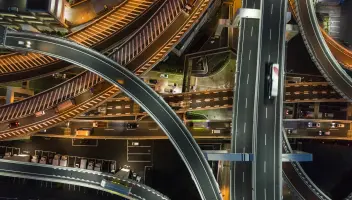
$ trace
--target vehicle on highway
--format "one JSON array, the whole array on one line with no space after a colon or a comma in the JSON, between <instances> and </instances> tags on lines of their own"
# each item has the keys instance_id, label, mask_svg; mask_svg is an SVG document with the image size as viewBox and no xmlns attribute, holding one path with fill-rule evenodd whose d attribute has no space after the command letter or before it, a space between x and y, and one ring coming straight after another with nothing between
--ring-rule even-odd
<instances>
[{"instance_id":1,"label":"vehicle on highway","mask_svg":"<svg viewBox=\"0 0 352 200\"><path fill-rule=\"evenodd\" d=\"M160 77L163 78L168 78L168 74L160 74Z\"/></svg>"},{"instance_id":2,"label":"vehicle on highway","mask_svg":"<svg viewBox=\"0 0 352 200\"><path fill-rule=\"evenodd\" d=\"M55 111L58 113L68 109L69 108L75 105L75 101L71 99L66 101L65 101L61 103L56 107Z\"/></svg>"},{"instance_id":3,"label":"vehicle on highway","mask_svg":"<svg viewBox=\"0 0 352 200\"><path fill-rule=\"evenodd\" d=\"M47 164L47 157L46 156L42 156L40 159L39 163L42 164Z\"/></svg>"},{"instance_id":4,"label":"vehicle on highway","mask_svg":"<svg viewBox=\"0 0 352 200\"><path fill-rule=\"evenodd\" d=\"M320 130L319 132L318 130L318 135L321 136L328 136L332 133L329 131L324 131Z\"/></svg>"},{"instance_id":5,"label":"vehicle on highway","mask_svg":"<svg viewBox=\"0 0 352 200\"><path fill-rule=\"evenodd\" d=\"M9 122L8 127L8 128L12 129L10 128L16 128L20 126L20 125L19 121L11 121L13 122Z\"/></svg>"},{"instance_id":6,"label":"vehicle on highway","mask_svg":"<svg viewBox=\"0 0 352 200\"><path fill-rule=\"evenodd\" d=\"M64 155L62 157L61 155L60 164L58 165L66 167L68 166L68 156Z\"/></svg>"},{"instance_id":7,"label":"vehicle on highway","mask_svg":"<svg viewBox=\"0 0 352 200\"><path fill-rule=\"evenodd\" d=\"M340 128L344 128L345 126L345 124L337 124L337 127Z\"/></svg>"},{"instance_id":8,"label":"vehicle on highway","mask_svg":"<svg viewBox=\"0 0 352 200\"><path fill-rule=\"evenodd\" d=\"M35 116L38 117L43 116L45 113L45 111L39 111L35 113Z\"/></svg>"},{"instance_id":9,"label":"vehicle on highway","mask_svg":"<svg viewBox=\"0 0 352 200\"><path fill-rule=\"evenodd\" d=\"M134 130L138 128L139 126L139 124L137 123L127 123L126 125L126 129L129 130Z\"/></svg>"},{"instance_id":10,"label":"vehicle on highway","mask_svg":"<svg viewBox=\"0 0 352 200\"><path fill-rule=\"evenodd\" d=\"M188 0L185 7L183 8L185 9L183 9L186 14L190 14L191 11L196 1L197 0Z\"/></svg>"},{"instance_id":11,"label":"vehicle on highway","mask_svg":"<svg viewBox=\"0 0 352 200\"><path fill-rule=\"evenodd\" d=\"M321 131L318 131L318 135L321 136L323 135L323 131L319 130Z\"/></svg>"},{"instance_id":12,"label":"vehicle on highway","mask_svg":"<svg viewBox=\"0 0 352 200\"><path fill-rule=\"evenodd\" d=\"M88 168L87 167L87 159L82 158L80 161L80 163L79 168L84 169Z\"/></svg>"},{"instance_id":13,"label":"vehicle on highway","mask_svg":"<svg viewBox=\"0 0 352 200\"><path fill-rule=\"evenodd\" d=\"M98 122L93 122L92 126L95 128L98 127Z\"/></svg>"},{"instance_id":14,"label":"vehicle on highway","mask_svg":"<svg viewBox=\"0 0 352 200\"><path fill-rule=\"evenodd\" d=\"M60 162L60 159L61 155L60 154L56 154L53 159L52 164L52 165L57 166L59 166Z\"/></svg>"},{"instance_id":15,"label":"vehicle on highway","mask_svg":"<svg viewBox=\"0 0 352 200\"><path fill-rule=\"evenodd\" d=\"M273 98L277 97L278 93L279 81L279 64L275 63L270 65L267 76L267 89L268 97L269 99L273 99Z\"/></svg>"},{"instance_id":16,"label":"vehicle on highway","mask_svg":"<svg viewBox=\"0 0 352 200\"><path fill-rule=\"evenodd\" d=\"M93 161L89 161L87 168L89 170L93 170L94 168L94 162Z\"/></svg>"},{"instance_id":17,"label":"vehicle on highway","mask_svg":"<svg viewBox=\"0 0 352 200\"><path fill-rule=\"evenodd\" d=\"M313 128L320 127L320 123L319 122L315 123L317 122L308 122L308 128Z\"/></svg>"},{"instance_id":18,"label":"vehicle on highway","mask_svg":"<svg viewBox=\"0 0 352 200\"><path fill-rule=\"evenodd\" d=\"M92 132L92 128L80 128L76 130L75 133L76 136L90 136Z\"/></svg>"},{"instance_id":19,"label":"vehicle on highway","mask_svg":"<svg viewBox=\"0 0 352 200\"><path fill-rule=\"evenodd\" d=\"M129 195L132 188L122 182L118 182L115 180L109 180L103 179L101 183L101 186L106 189L120 193L125 195Z\"/></svg>"}]
</instances>

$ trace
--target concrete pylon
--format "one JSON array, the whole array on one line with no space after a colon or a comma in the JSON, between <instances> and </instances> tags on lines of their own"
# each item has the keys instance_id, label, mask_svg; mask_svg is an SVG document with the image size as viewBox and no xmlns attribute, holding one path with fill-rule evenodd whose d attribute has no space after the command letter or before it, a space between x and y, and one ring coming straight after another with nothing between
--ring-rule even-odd
<instances>
[{"instance_id":1,"label":"concrete pylon","mask_svg":"<svg viewBox=\"0 0 352 200\"><path fill-rule=\"evenodd\" d=\"M24 89L19 87L13 87L9 86L7 87L6 98L6 104L9 104L14 102L15 93L26 94L26 95L33 96L34 95L34 91L28 89Z\"/></svg>"}]
</instances>

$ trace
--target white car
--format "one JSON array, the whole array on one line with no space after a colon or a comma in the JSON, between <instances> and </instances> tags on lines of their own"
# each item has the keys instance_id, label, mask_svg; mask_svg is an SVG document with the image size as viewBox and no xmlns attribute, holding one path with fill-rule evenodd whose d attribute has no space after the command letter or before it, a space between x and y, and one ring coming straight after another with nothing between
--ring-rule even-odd
<instances>
[{"instance_id":1,"label":"white car","mask_svg":"<svg viewBox=\"0 0 352 200\"><path fill-rule=\"evenodd\" d=\"M160 77L163 78L168 78L168 74L160 74Z\"/></svg>"},{"instance_id":2,"label":"white car","mask_svg":"<svg viewBox=\"0 0 352 200\"><path fill-rule=\"evenodd\" d=\"M268 96L269 99L275 98L278 94L279 78L279 64L275 63L271 65L267 76Z\"/></svg>"}]
</instances>

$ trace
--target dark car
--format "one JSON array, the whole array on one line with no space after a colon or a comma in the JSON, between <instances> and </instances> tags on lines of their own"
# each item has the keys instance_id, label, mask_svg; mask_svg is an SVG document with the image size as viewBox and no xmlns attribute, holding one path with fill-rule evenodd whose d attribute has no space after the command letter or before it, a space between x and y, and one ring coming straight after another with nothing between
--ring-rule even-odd
<instances>
[{"instance_id":1,"label":"dark car","mask_svg":"<svg viewBox=\"0 0 352 200\"><path fill-rule=\"evenodd\" d=\"M131 129L137 129L139 126L139 124L135 123L128 123L127 122L126 127L128 130Z\"/></svg>"},{"instance_id":2,"label":"dark car","mask_svg":"<svg viewBox=\"0 0 352 200\"><path fill-rule=\"evenodd\" d=\"M14 122L10 122L8 125L9 128L15 128L19 126L21 124L17 121L12 121Z\"/></svg>"},{"instance_id":3,"label":"dark car","mask_svg":"<svg viewBox=\"0 0 352 200\"><path fill-rule=\"evenodd\" d=\"M158 80L154 79L150 79L149 82L151 84L157 84L158 82Z\"/></svg>"}]
</instances>

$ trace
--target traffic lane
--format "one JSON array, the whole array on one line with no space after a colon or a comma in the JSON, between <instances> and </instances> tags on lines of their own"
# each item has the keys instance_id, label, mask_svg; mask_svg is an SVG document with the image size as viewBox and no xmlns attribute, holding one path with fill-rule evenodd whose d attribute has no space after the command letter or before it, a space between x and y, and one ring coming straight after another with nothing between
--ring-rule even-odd
<instances>
[{"instance_id":1,"label":"traffic lane","mask_svg":"<svg viewBox=\"0 0 352 200\"><path fill-rule=\"evenodd\" d=\"M159 127L155 122L147 122L141 121L143 122L138 123L139 127L132 129L127 129L127 123L112 122L108 123L108 128L94 128L91 134L93 136L144 136L148 135L157 136L161 136L166 135ZM215 122L209 123L209 128L198 128L190 127L188 121L187 127L194 136L199 136L220 135L228 135L232 132L229 126L229 123L223 122ZM63 134L65 130L60 127L56 127L47 129L46 134ZM85 127L88 125L79 125L82 123L75 122L75 125L70 125L71 133L75 133L75 129ZM220 133L212 133L212 130L220 130ZM88 124L85 122L81 124Z\"/></svg>"},{"instance_id":2,"label":"traffic lane","mask_svg":"<svg viewBox=\"0 0 352 200\"><path fill-rule=\"evenodd\" d=\"M199 108L214 107L219 106L232 105L233 103L233 97L229 97L229 98L222 99L220 100L214 99L210 99L206 101L198 100L192 100L191 105L190 103L190 108L194 109Z\"/></svg>"},{"instance_id":3,"label":"traffic lane","mask_svg":"<svg viewBox=\"0 0 352 200\"><path fill-rule=\"evenodd\" d=\"M325 99L329 99L336 100L340 99L343 100L343 99L339 94L334 92L332 93L315 93L311 92L313 93L303 93L291 95L292 94L288 95L286 93L285 98L286 101L303 100L319 100L323 101Z\"/></svg>"},{"instance_id":4,"label":"traffic lane","mask_svg":"<svg viewBox=\"0 0 352 200\"><path fill-rule=\"evenodd\" d=\"M243 19L241 23L241 30L239 42L238 61L238 70L237 75L238 79L235 91L236 104L234 106L233 131L234 137L232 139L233 146L232 147L234 153L252 153L252 141L254 113L256 83L258 50L259 32L259 20L255 19ZM248 163L236 162L233 168L234 171L232 179L234 179L234 183L232 187L234 198L239 199L252 199L253 188L252 177L252 163Z\"/></svg>"},{"instance_id":5,"label":"traffic lane","mask_svg":"<svg viewBox=\"0 0 352 200\"><path fill-rule=\"evenodd\" d=\"M284 162L283 164L282 162L282 168L284 173L288 179L291 183L296 189L304 198L304 199L315 200L319 200L318 196L314 194L314 193L306 184L301 178L295 170L293 166L293 163L288 162Z\"/></svg>"},{"instance_id":6,"label":"traffic lane","mask_svg":"<svg viewBox=\"0 0 352 200\"><path fill-rule=\"evenodd\" d=\"M352 98L351 85L352 84L350 79L346 73L342 71L341 67L336 60L328 55L328 50L321 46L324 40L325 39L321 38L323 40L318 39L319 35L316 34L316 30L320 32L318 25L319 24L315 25L313 20L314 20L310 13L309 8L310 2L306 0L297 0L296 5L301 22L303 28L304 37L306 37L308 43L307 43L314 53L314 57L321 66L317 66L322 69L325 74L324 76L329 78L333 83L344 95L348 96L349 99Z\"/></svg>"},{"instance_id":7,"label":"traffic lane","mask_svg":"<svg viewBox=\"0 0 352 200\"><path fill-rule=\"evenodd\" d=\"M140 106L148 110L148 114L154 117L165 131L183 159L190 173L194 175L194 180L198 190L203 199L208 198L221 199L219 187L218 189L215 178L212 172L208 166L208 164L196 142L177 116L167 105L160 96L141 80L125 68L110 60L98 53L72 42L56 38L34 34L19 32L14 32L8 31L6 37L6 47L22 50L28 50L19 45L19 41L30 41L32 45L30 51L37 51L41 53L48 54L73 62L81 66L89 69L97 73L105 79L117 86L124 92L139 103ZM118 80L123 80L122 85Z\"/></svg>"},{"instance_id":8,"label":"traffic lane","mask_svg":"<svg viewBox=\"0 0 352 200\"><path fill-rule=\"evenodd\" d=\"M40 176L48 176L54 178L75 178L76 180L80 180L80 182L88 182L96 184L100 184L100 183L102 179L101 173L89 170L80 170L80 172L68 170L70 168L60 167L55 168L49 165L42 164L28 163L24 163L18 162L20 163L12 162L5 162L1 161L0 164L0 170L11 172L24 173L22 172L27 173L31 175Z\"/></svg>"},{"instance_id":9,"label":"traffic lane","mask_svg":"<svg viewBox=\"0 0 352 200\"><path fill-rule=\"evenodd\" d=\"M262 39L261 58L260 81L258 107L257 145L256 160L256 197L264 196L264 199L281 199L281 192L282 187L281 182L281 160L280 156L281 148L281 132L279 131L281 127L281 114L280 107L282 103L280 98L281 92L281 87L283 67L284 63L282 59L285 55L282 51L285 48L283 47L286 19L286 6L284 1L280 0L280 3L272 1L264 1L262 17ZM282 66L279 71L279 83L278 88L279 90L278 97L272 100L268 99L266 84L266 77L268 66L272 63L278 63Z\"/></svg>"}]
</instances>

